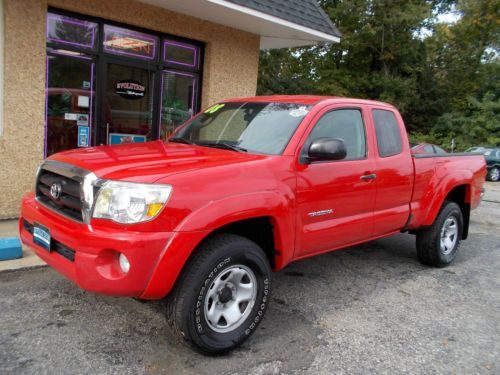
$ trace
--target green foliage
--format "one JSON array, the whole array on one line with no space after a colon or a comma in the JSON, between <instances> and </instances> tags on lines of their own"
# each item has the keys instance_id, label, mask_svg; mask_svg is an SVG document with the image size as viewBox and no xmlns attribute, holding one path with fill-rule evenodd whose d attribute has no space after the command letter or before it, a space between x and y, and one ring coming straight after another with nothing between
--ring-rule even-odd
<instances>
[{"instance_id":1,"label":"green foliage","mask_svg":"<svg viewBox=\"0 0 500 375\"><path fill-rule=\"evenodd\" d=\"M56 95L50 95L48 100L47 115L50 117L60 117L67 113L71 111L71 99L72 95L68 92Z\"/></svg>"},{"instance_id":2,"label":"green foliage","mask_svg":"<svg viewBox=\"0 0 500 375\"><path fill-rule=\"evenodd\" d=\"M286 50L263 51L261 55L258 88L258 94L302 94L306 93L376 99L392 103L400 109L413 139L438 144L449 149L451 138L455 138L458 149L477 144L497 144L500 137L498 122L500 60L499 56L500 26L500 0L322 0L321 5L343 34L341 43ZM454 23L437 23L437 15L454 10L461 17Z\"/></svg>"},{"instance_id":3,"label":"green foliage","mask_svg":"<svg viewBox=\"0 0 500 375\"><path fill-rule=\"evenodd\" d=\"M438 135L440 139L448 139L455 138L457 143L457 150L463 150L472 146L483 145L500 146L500 102L493 93L487 92L481 100L471 96L467 99L468 106L463 110L459 112L444 113L438 120L434 131Z\"/></svg>"}]
</instances>

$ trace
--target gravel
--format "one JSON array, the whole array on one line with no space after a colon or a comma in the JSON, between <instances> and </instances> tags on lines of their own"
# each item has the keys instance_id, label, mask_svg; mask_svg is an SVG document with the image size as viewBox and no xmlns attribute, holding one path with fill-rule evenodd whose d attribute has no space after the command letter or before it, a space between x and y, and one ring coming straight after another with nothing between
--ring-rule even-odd
<instances>
[{"instance_id":1,"label":"gravel","mask_svg":"<svg viewBox=\"0 0 500 375\"><path fill-rule=\"evenodd\" d=\"M273 278L273 297L267 315L256 334L240 348L226 356L208 357L194 352L172 337L166 327L163 304L159 302L141 302L133 299L109 297L86 293L48 267L0 273L0 374L191 374L427 374L500 374L500 203L486 202L473 214L470 238L463 243L458 257L452 266L442 269L430 268L417 263L413 236L403 234L293 263ZM491 200L499 200L500 188L489 184Z\"/></svg>"}]
</instances>

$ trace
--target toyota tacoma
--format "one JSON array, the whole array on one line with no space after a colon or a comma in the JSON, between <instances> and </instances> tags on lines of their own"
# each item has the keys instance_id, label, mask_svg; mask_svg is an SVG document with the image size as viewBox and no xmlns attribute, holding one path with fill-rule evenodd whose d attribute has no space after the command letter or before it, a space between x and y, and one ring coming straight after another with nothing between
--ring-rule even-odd
<instances>
[{"instance_id":1,"label":"toyota tacoma","mask_svg":"<svg viewBox=\"0 0 500 375\"><path fill-rule=\"evenodd\" d=\"M416 235L416 252L420 262L437 267L447 266L456 257L460 242L467 238L471 212L480 202L486 171L484 156L468 154L412 154L403 120L395 107L382 102L334 97L302 96L272 96L234 99L217 103L186 122L168 140L71 150L52 155L38 169L34 191L23 197L19 227L21 240L47 263L82 288L93 292L144 299L166 299L167 321L172 330L195 348L208 353L223 353L239 345L257 329L270 302L271 275L296 260L403 232Z\"/></svg>"}]
</instances>

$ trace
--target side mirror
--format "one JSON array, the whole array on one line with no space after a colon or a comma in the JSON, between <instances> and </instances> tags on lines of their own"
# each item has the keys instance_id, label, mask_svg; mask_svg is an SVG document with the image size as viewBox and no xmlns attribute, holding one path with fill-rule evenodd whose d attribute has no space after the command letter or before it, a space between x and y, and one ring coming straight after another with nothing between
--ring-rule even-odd
<instances>
[{"instance_id":1,"label":"side mirror","mask_svg":"<svg viewBox=\"0 0 500 375\"><path fill-rule=\"evenodd\" d=\"M321 161L336 160L340 160L345 158L347 154L345 144L343 139L335 138L318 138L313 141L309 147L308 154L308 162Z\"/></svg>"}]
</instances>

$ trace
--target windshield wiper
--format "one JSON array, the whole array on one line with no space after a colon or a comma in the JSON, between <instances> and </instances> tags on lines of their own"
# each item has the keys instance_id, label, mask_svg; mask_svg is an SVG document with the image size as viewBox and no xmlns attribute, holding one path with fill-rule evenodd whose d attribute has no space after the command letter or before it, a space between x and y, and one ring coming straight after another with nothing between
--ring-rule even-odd
<instances>
[{"instance_id":1,"label":"windshield wiper","mask_svg":"<svg viewBox=\"0 0 500 375\"><path fill-rule=\"evenodd\" d=\"M168 140L168 142L180 143L185 144L193 145L196 143L194 142L189 140L181 137L173 137Z\"/></svg>"},{"instance_id":2,"label":"windshield wiper","mask_svg":"<svg viewBox=\"0 0 500 375\"><path fill-rule=\"evenodd\" d=\"M240 147L239 146L224 142L213 142L215 143L210 142L210 143L207 142L200 145L208 147L218 148L235 151L240 152L247 152L247 149Z\"/></svg>"}]
</instances>

